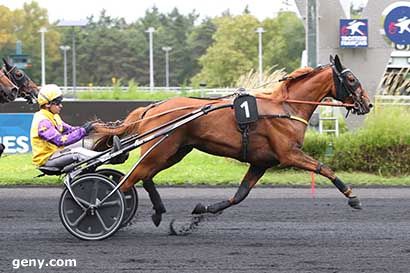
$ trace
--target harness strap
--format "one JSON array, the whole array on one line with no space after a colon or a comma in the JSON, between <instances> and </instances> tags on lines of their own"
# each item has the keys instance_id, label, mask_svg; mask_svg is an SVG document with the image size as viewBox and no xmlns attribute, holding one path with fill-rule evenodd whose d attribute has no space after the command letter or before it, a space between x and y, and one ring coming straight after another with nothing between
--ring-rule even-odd
<instances>
[{"instance_id":1,"label":"harness strap","mask_svg":"<svg viewBox=\"0 0 410 273\"><path fill-rule=\"evenodd\" d=\"M245 161L246 161L248 152L249 136L249 124L242 124L238 126L241 132L242 140L242 160Z\"/></svg>"},{"instance_id":2,"label":"harness strap","mask_svg":"<svg viewBox=\"0 0 410 273\"><path fill-rule=\"evenodd\" d=\"M322 168L324 165L320 162L318 162L318 164L315 170L315 173L320 174L320 172Z\"/></svg>"},{"instance_id":3,"label":"harness strap","mask_svg":"<svg viewBox=\"0 0 410 273\"><path fill-rule=\"evenodd\" d=\"M296 120L305 124L306 125L310 124L304 119L300 117L295 116L288 114L273 114L271 115L260 115L259 118L285 118L289 119Z\"/></svg>"},{"instance_id":4,"label":"harness strap","mask_svg":"<svg viewBox=\"0 0 410 273\"><path fill-rule=\"evenodd\" d=\"M164 102L166 101L162 101L148 105L143 113L140 118L141 119L143 119L149 110L163 103Z\"/></svg>"}]
</instances>

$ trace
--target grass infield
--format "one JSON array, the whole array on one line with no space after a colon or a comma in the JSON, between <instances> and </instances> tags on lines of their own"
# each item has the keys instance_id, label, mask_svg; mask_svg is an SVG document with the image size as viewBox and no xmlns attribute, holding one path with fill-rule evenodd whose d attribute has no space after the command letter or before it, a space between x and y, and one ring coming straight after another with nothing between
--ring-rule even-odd
<instances>
[{"instance_id":1,"label":"grass infield","mask_svg":"<svg viewBox=\"0 0 410 273\"><path fill-rule=\"evenodd\" d=\"M154 180L157 185L188 185L192 186L201 185L209 185L232 186L238 185L245 174L247 169L247 165L233 160L209 155L195 150L188 155L179 163L168 169L163 171L156 176ZM24 154L20 155L6 155L0 158L0 186L23 185L62 185L61 179L56 176L51 176L35 177L41 173L31 163L31 154ZM410 186L410 176L400 177L386 177L378 175L365 173L337 172L338 177L347 184L355 186ZM266 172L257 185L300 186L310 186L311 180L311 175L308 171L273 169ZM101 167L109 167L125 172L129 171L138 158L138 151L133 151L128 159L124 164L118 165L107 165ZM321 176L315 175L315 183L319 186L330 186L331 182L327 179Z\"/></svg>"}]
</instances>

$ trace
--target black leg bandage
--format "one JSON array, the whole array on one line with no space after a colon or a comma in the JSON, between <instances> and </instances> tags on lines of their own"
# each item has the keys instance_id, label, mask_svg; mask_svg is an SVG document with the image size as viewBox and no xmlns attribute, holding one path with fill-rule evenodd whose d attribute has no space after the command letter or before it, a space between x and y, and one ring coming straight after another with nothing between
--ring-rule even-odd
<instances>
[{"instance_id":1,"label":"black leg bandage","mask_svg":"<svg viewBox=\"0 0 410 273\"><path fill-rule=\"evenodd\" d=\"M231 206L231 203L227 200L223 201L220 202L216 203L215 203L206 207L206 212L215 213L216 213L227 208Z\"/></svg>"},{"instance_id":2,"label":"black leg bandage","mask_svg":"<svg viewBox=\"0 0 410 273\"><path fill-rule=\"evenodd\" d=\"M239 203L246 198L250 191L250 189L247 181L243 181L237 191L235 195L231 201L232 204L237 204Z\"/></svg>"},{"instance_id":3,"label":"black leg bandage","mask_svg":"<svg viewBox=\"0 0 410 273\"><path fill-rule=\"evenodd\" d=\"M143 184L144 189L148 192L150 199L153 205L153 209L157 212L155 213L164 213L167 211L166 210L163 204L160 196L153 182L151 181L144 181Z\"/></svg>"},{"instance_id":4,"label":"black leg bandage","mask_svg":"<svg viewBox=\"0 0 410 273\"><path fill-rule=\"evenodd\" d=\"M318 162L318 166L316 168L315 173L320 174L321 168L322 170L323 164L320 162Z\"/></svg>"},{"instance_id":5,"label":"black leg bandage","mask_svg":"<svg viewBox=\"0 0 410 273\"><path fill-rule=\"evenodd\" d=\"M232 199L219 202L205 207L206 212L215 213L216 213L227 208L231 206L239 203L245 199L249 193L250 189L247 181L243 181Z\"/></svg>"},{"instance_id":6,"label":"black leg bandage","mask_svg":"<svg viewBox=\"0 0 410 273\"><path fill-rule=\"evenodd\" d=\"M340 179L336 177L332 182L336 187L339 191L346 195L346 194L349 190L349 186L348 188Z\"/></svg>"}]
</instances>

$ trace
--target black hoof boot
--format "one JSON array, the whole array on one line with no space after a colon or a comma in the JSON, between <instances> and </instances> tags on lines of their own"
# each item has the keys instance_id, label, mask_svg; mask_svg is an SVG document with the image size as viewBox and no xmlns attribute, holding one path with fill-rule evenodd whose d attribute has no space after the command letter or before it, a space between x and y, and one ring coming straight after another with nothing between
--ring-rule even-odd
<instances>
[{"instance_id":1,"label":"black hoof boot","mask_svg":"<svg viewBox=\"0 0 410 273\"><path fill-rule=\"evenodd\" d=\"M153 222L156 227L158 227L160 224L162 220L162 214L160 213L153 213L151 217Z\"/></svg>"},{"instance_id":2,"label":"black hoof boot","mask_svg":"<svg viewBox=\"0 0 410 273\"><path fill-rule=\"evenodd\" d=\"M199 203L195 206L195 207L192 212L192 214L202 214L207 212L207 210L205 206L203 204Z\"/></svg>"},{"instance_id":3,"label":"black hoof boot","mask_svg":"<svg viewBox=\"0 0 410 273\"><path fill-rule=\"evenodd\" d=\"M349 201L348 202L349 206L350 206L355 209L362 209L361 203L358 197L354 196L353 197L349 197Z\"/></svg>"}]
</instances>

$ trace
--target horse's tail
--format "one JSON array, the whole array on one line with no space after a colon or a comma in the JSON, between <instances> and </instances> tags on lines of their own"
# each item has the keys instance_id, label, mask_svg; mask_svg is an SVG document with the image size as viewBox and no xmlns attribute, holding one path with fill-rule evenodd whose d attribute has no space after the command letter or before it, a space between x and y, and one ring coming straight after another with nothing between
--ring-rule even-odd
<instances>
[{"instance_id":1,"label":"horse's tail","mask_svg":"<svg viewBox=\"0 0 410 273\"><path fill-rule=\"evenodd\" d=\"M102 151L107 149L112 146L112 138L115 134L121 138L130 135L134 135L138 134L139 124L142 117L146 111L146 107L141 107L136 109L129 114L126 119L122 121L103 123L96 123L94 129L96 138L92 149L96 151Z\"/></svg>"}]
</instances>

